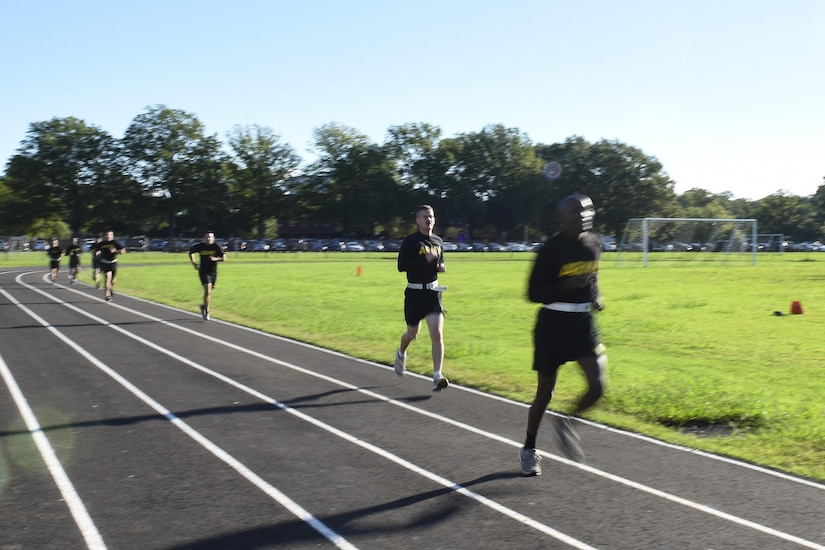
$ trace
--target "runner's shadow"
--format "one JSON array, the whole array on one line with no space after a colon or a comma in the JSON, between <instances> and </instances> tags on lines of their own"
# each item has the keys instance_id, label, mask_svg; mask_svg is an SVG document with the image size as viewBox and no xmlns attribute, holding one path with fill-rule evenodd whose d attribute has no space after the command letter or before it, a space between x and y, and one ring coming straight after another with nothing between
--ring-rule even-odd
<instances>
[{"instance_id":1,"label":"runner's shadow","mask_svg":"<svg viewBox=\"0 0 825 550\"><path fill-rule=\"evenodd\" d=\"M397 542L412 532L448 522L459 512L478 506L473 500L461 497L459 501L456 497L455 486L437 489L337 514L324 515L316 518L343 538L351 538L366 536L390 536ZM300 543L311 543L316 541L320 546L325 538L302 520L294 519L277 525L258 528L214 537L170 547L170 550L222 550L228 548L242 548L249 549L269 547L288 547ZM520 474L512 472L495 472L458 485L467 488L492 481L519 478ZM409 508L423 504L438 498L436 503L428 503L419 514ZM361 527L362 522L371 527ZM387 515L383 518L375 519L380 515Z\"/></svg>"}]
</instances>

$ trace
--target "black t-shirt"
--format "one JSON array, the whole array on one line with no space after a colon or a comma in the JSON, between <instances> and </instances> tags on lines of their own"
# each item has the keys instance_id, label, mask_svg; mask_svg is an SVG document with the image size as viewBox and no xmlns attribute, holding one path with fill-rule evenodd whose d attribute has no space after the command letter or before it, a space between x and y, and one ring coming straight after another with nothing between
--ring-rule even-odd
<instances>
[{"instance_id":1,"label":"black t-shirt","mask_svg":"<svg viewBox=\"0 0 825 550\"><path fill-rule=\"evenodd\" d=\"M50 246L46 252L49 257L51 261L59 261L62 255L62 249L58 246Z\"/></svg>"},{"instance_id":2,"label":"black t-shirt","mask_svg":"<svg viewBox=\"0 0 825 550\"><path fill-rule=\"evenodd\" d=\"M407 273L407 282L418 283L430 283L437 279L437 271L436 266L444 262L443 251L443 241L437 234L428 236L419 232L408 236L403 240L399 250L398 259L398 271ZM425 256L429 252L435 252L438 256L437 262L428 262Z\"/></svg>"},{"instance_id":3,"label":"black t-shirt","mask_svg":"<svg viewBox=\"0 0 825 550\"><path fill-rule=\"evenodd\" d=\"M205 242L201 242L192 246L189 251L189 254L198 254L200 257L200 263L199 267L200 271L213 272L217 270L217 262L211 260L212 257L216 257L220 258L224 256L222 247L216 243L209 244Z\"/></svg>"},{"instance_id":4,"label":"black t-shirt","mask_svg":"<svg viewBox=\"0 0 825 550\"><path fill-rule=\"evenodd\" d=\"M99 258L102 263L115 263L120 250L124 248L119 242L113 240L111 241L102 241L97 245L97 249L99 252Z\"/></svg>"},{"instance_id":5,"label":"black t-shirt","mask_svg":"<svg viewBox=\"0 0 825 550\"><path fill-rule=\"evenodd\" d=\"M75 264L79 263L79 257L81 253L81 246L74 244L72 244L67 247L64 254L70 258L70 263Z\"/></svg>"},{"instance_id":6,"label":"black t-shirt","mask_svg":"<svg viewBox=\"0 0 825 550\"><path fill-rule=\"evenodd\" d=\"M599 294L597 278L601 253L601 243L598 236L589 232L584 232L575 241L560 233L553 236L544 244L538 253L529 279L528 296L531 301L546 304L554 302L583 303L596 301ZM561 280L578 275L591 275L589 284L581 288L565 291L558 288Z\"/></svg>"}]
</instances>

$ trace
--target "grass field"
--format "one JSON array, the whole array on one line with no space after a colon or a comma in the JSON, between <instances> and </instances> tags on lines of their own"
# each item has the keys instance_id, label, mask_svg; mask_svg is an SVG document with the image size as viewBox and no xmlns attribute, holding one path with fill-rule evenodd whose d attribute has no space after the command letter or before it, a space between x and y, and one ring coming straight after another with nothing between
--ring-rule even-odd
<instances>
[{"instance_id":1,"label":"grass field","mask_svg":"<svg viewBox=\"0 0 825 550\"><path fill-rule=\"evenodd\" d=\"M722 264L696 261L696 256L671 256L668 262L653 262L644 269L639 262L614 263L610 254L605 255L600 280L607 308L598 317L610 361L608 393L587 418L678 444L742 459L825 482L825 254L760 254L756 267L747 258ZM228 262L222 265L212 307L213 318L228 320L390 365L405 325L402 315L404 276L396 271L396 255L380 253L284 254L231 254ZM450 288L445 293L445 374L454 381L526 402L531 401L535 380L531 367L531 331L537 307L525 299L526 280L534 258L531 253L447 254L448 271L439 280ZM201 294L198 278L184 254L132 253L123 256L117 290L197 312ZM563 367L552 409L567 411L584 383L573 363ZM431 368L427 331L409 350L408 369L427 374ZM31 263L32 253L0 256L0 268ZM803 315L789 315L792 300L802 302ZM546 430L539 437L539 446L552 446ZM46 271L45 257L36 263ZM90 280L88 270L80 278Z\"/></svg>"}]
</instances>

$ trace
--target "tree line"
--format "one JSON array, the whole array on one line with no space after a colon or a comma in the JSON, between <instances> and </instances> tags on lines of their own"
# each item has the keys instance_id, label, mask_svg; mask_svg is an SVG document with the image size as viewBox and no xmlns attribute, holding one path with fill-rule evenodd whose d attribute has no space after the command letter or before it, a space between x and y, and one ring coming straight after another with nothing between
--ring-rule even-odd
<instances>
[{"instance_id":1,"label":"tree line","mask_svg":"<svg viewBox=\"0 0 825 550\"><path fill-rule=\"evenodd\" d=\"M409 232L416 205L427 203L435 206L440 232L452 239L519 240L526 232L532 241L554 232L554 205L565 196L578 191L592 196L597 207L597 231L619 237L628 218L646 217L758 218L760 233L780 233L799 241L821 239L825 233L825 183L810 198L782 192L754 201L694 188L678 196L661 162L637 148L611 139L591 143L576 135L556 144L533 143L520 129L491 124L479 131L444 137L439 127L423 122L389 127L383 143L376 143L352 127L331 122L313 130L314 161L302 167L302 158L269 127L236 125L221 142L216 135L206 135L203 125L194 114L156 104L134 118L121 139L72 116L33 123L0 178L0 234L56 235L91 234L111 229L120 234L145 234L170 237L198 235L208 228L223 236L274 238L287 227L311 228L330 237L401 237Z\"/></svg>"}]
</instances>

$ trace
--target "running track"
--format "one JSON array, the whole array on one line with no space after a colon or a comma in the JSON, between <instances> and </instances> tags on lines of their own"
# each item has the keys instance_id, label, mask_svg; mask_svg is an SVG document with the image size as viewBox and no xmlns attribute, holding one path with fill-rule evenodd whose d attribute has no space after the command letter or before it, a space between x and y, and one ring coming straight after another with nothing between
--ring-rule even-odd
<instances>
[{"instance_id":1,"label":"running track","mask_svg":"<svg viewBox=\"0 0 825 550\"><path fill-rule=\"evenodd\" d=\"M518 453L527 411L524 405L457 386L433 395L429 379L410 374L399 380L391 368L214 320L205 323L198 315L117 294L112 304L104 303L102 292L84 284L47 284L45 270L19 269L0 272L0 549L274 549L345 548L377 549L582 548L621 549L825 549L825 485L643 438L595 424L579 423L588 463L578 465L556 455L549 429L540 434L544 475L532 478L518 476ZM388 362L395 349L388 343Z\"/></svg>"}]
</instances>

